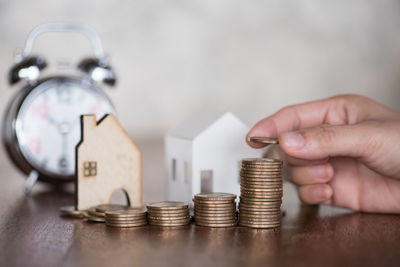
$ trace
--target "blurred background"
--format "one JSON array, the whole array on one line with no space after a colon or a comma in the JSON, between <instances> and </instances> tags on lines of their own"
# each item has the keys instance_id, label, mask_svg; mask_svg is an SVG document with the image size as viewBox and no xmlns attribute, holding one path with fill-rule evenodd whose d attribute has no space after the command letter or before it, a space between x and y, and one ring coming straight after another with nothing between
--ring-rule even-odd
<instances>
[{"instance_id":1,"label":"blurred background","mask_svg":"<svg viewBox=\"0 0 400 267\"><path fill-rule=\"evenodd\" d=\"M395 108L399 107L400 91L400 1L344 1L259 1L213 0L189 1L185 0L111 1L102 0L80 1L54 1L46 0L26 1L16 0L10 1L0 0L0 110L2 115L11 96L23 85L9 87L5 76L13 63L13 56L18 48L22 48L25 40L31 29L39 24L51 22L65 22L89 26L98 32L109 59L118 76L117 87L104 90L112 100L119 114L119 119L130 135L141 146L146 148L144 155L155 146L161 146L165 132L195 112L202 110L231 111L250 126L262 118L287 105L347 93L361 94L375 99ZM75 72L79 60L92 54L90 43L80 35L48 34L38 38L32 51L47 58L51 67L44 71L42 77L60 71ZM159 172L144 174L157 179L164 179L161 167ZM0 168L11 168L9 162L1 161ZM160 165L164 155L156 152Z\"/></svg>"}]
</instances>

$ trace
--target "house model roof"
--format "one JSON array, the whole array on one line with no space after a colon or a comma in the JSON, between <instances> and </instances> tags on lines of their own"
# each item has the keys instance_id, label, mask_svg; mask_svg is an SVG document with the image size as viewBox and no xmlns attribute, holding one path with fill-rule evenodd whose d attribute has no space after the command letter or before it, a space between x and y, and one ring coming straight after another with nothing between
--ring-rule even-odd
<instances>
[{"instance_id":1,"label":"house model roof","mask_svg":"<svg viewBox=\"0 0 400 267\"><path fill-rule=\"evenodd\" d=\"M189 140L193 140L203 132L207 130L210 126L227 116L235 118L239 123L245 124L241 121L233 114L230 112L222 113L224 112L216 112L204 111L195 114L174 128L173 128L167 132L167 136L172 136Z\"/></svg>"}]
</instances>

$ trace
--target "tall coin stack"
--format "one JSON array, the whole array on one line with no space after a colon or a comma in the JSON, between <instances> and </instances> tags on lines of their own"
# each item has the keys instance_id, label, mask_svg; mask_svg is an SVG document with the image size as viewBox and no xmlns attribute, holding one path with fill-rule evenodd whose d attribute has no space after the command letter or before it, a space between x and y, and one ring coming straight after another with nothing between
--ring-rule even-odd
<instances>
[{"instance_id":1,"label":"tall coin stack","mask_svg":"<svg viewBox=\"0 0 400 267\"><path fill-rule=\"evenodd\" d=\"M194 213L195 221L196 225L210 227L228 227L237 225L236 212L236 195L227 193L199 193L194 196Z\"/></svg>"},{"instance_id":2,"label":"tall coin stack","mask_svg":"<svg viewBox=\"0 0 400 267\"><path fill-rule=\"evenodd\" d=\"M190 223L189 206L188 204L183 202L169 201L159 202L151 203L147 205L148 215L148 220L150 225L169 227L183 226Z\"/></svg>"},{"instance_id":3,"label":"tall coin stack","mask_svg":"<svg viewBox=\"0 0 400 267\"><path fill-rule=\"evenodd\" d=\"M142 208L124 208L126 209L114 210L110 210L105 212L105 222L107 226L122 228L142 226L147 224L146 213L146 209Z\"/></svg>"},{"instance_id":4,"label":"tall coin stack","mask_svg":"<svg viewBox=\"0 0 400 267\"><path fill-rule=\"evenodd\" d=\"M241 193L239 207L239 225L254 228L273 228L280 227L282 195L283 191L282 184L282 170L283 164L281 160L261 158L253 158L249 159L243 159L242 162L240 174L241 180Z\"/></svg>"}]
</instances>

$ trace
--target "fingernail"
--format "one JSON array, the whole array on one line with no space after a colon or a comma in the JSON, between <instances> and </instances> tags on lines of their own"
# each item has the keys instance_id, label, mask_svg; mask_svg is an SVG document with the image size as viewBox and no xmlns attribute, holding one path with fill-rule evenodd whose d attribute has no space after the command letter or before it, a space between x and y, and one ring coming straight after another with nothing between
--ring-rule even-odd
<instances>
[{"instance_id":1,"label":"fingernail","mask_svg":"<svg viewBox=\"0 0 400 267\"><path fill-rule=\"evenodd\" d=\"M297 131L293 131L295 132L290 132L282 134L280 142L281 142L288 148L296 149L300 149L304 147L304 139L302 135Z\"/></svg>"},{"instance_id":2,"label":"fingernail","mask_svg":"<svg viewBox=\"0 0 400 267\"><path fill-rule=\"evenodd\" d=\"M324 180L326 179L328 175L327 174L327 169L325 165L319 165L317 166L311 167L310 172L312 176L315 180Z\"/></svg>"},{"instance_id":3,"label":"fingernail","mask_svg":"<svg viewBox=\"0 0 400 267\"><path fill-rule=\"evenodd\" d=\"M326 199L326 192L325 188L321 187L317 187L313 190L313 194L314 196L316 201L322 201Z\"/></svg>"}]
</instances>

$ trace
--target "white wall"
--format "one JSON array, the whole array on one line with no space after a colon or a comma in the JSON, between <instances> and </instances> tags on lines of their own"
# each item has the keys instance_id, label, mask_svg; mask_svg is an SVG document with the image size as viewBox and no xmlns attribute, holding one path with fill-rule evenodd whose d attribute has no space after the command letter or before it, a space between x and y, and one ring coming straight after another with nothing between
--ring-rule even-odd
<instances>
[{"instance_id":1,"label":"white wall","mask_svg":"<svg viewBox=\"0 0 400 267\"><path fill-rule=\"evenodd\" d=\"M135 139L161 138L165 131L194 112L206 108L224 111L232 111L250 125L265 116L286 105L342 93L357 93L367 95L394 107L400 102L400 1L345 0L331 1L289 1L185 0L114 1L98 0L78 1L24 0L0 0L0 111L4 112L5 104L16 89L10 90L5 79L6 73L11 65L15 47L21 47L30 29L35 25L46 22L61 21L84 24L97 30L119 76L119 82L115 91L109 91L119 113L121 122ZM72 64L76 64L78 59L90 53L90 47L82 37L65 38L57 35L40 37L34 51L46 55L54 66L54 59L63 58L71 59Z\"/></svg>"},{"instance_id":2,"label":"white wall","mask_svg":"<svg viewBox=\"0 0 400 267\"><path fill-rule=\"evenodd\" d=\"M190 140L186 140L177 138L170 136L166 136L165 141L165 151L166 155L165 160L165 178L167 194L167 198L170 200L191 202L192 196L193 196L192 191L191 167L192 157L192 144ZM176 178L174 181L172 178L172 161L174 158L176 161ZM187 181L185 181L185 172L184 165L186 161L189 168L187 172Z\"/></svg>"}]
</instances>

